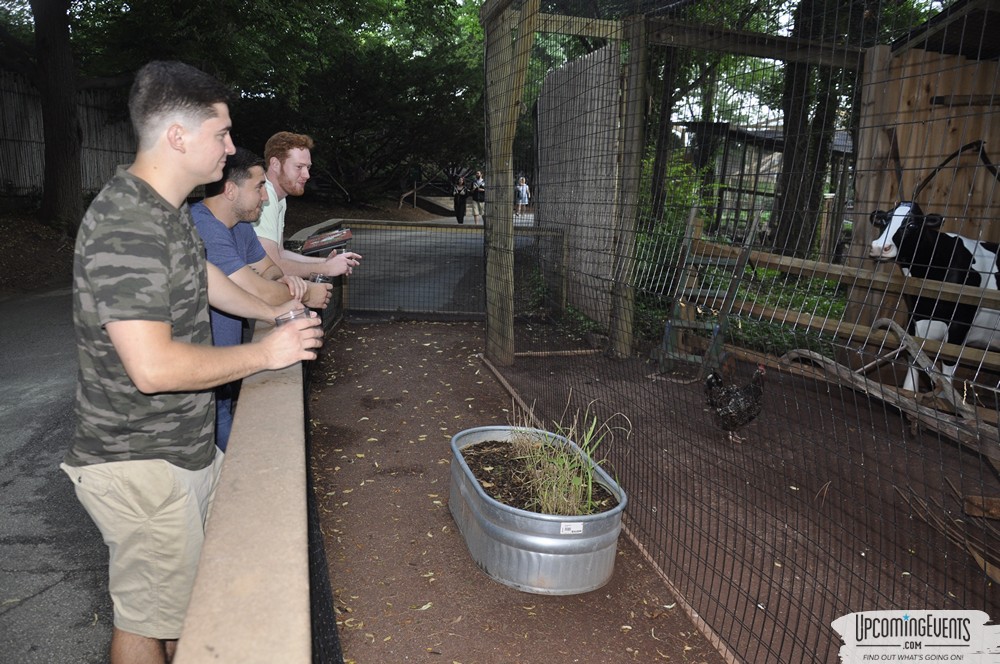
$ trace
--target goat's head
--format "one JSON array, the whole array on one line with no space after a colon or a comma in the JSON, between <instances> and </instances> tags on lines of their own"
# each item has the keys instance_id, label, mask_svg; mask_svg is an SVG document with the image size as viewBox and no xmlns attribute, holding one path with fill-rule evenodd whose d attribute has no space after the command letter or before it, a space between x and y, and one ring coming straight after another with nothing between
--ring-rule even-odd
<instances>
[{"instance_id":1,"label":"goat's head","mask_svg":"<svg viewBox=\"0 0 1000 664\"><path fill-rule=\"evenodd\" d=\"M881 230L880 235L870 244L870 257L881 262L885 262L900 259L905 262L911 259L925 231L937 231L944 218L937 214L924 214L915 202L902 202L890 211L877 210L871 213L870 220L875 227Z\"/></svg>"}]
</instances>

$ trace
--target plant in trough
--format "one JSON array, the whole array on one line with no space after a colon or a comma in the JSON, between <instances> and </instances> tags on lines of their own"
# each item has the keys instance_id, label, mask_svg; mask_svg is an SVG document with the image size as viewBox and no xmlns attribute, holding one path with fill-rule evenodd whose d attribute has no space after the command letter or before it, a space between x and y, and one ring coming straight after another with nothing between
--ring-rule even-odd
<instances>
[{"instance_id":1,"label":"plant in trough","mask_svg":"<svg viewBox=\"0 0 1000 664\"><path fill-rule=\"evenodd\" d=\"M539 435L537 430L530 431L523 424L514 424L515 430L511 440L517 460L523 463L524 482L530 489L535 503L532 508L539 513L559 515L581 515L597 513L608 509L613 498L604 491L595 491L595 464L602 464L605 459L596 457L602 444L610 443L616 431L629 431L631 427L611 427L610 420L602 421L592 412L589 405L584 411L577 410L569 422L555 424L555 433L577 444L585 455L582 455L553 436ZM527 413L523 419L531 420L531 413ZM627 417L618 414L628 422Z\"/></svg>"}]
</instances>

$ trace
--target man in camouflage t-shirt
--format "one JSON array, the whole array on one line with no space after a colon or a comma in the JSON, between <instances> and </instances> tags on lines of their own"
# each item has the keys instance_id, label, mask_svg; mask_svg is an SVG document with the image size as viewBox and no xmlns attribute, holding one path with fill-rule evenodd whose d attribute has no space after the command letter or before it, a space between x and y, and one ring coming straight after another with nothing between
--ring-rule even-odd
<instances>
[{"instance_id":1,"label":"man in camouflage t-shirt","mask_svg":"<svg viewBox=\"0 0 1000 664\"><path fill-rule=\"evenodd\" d=\"M109 588L115 608L110 660L116 663L170 661L181 629L204 536L204 525L223 458L214 446L214 386L267 369L278 369L313 357L322 339L317 317L284 325L259 342L226 349L212 347L208 305L242 316L268 320L297 304L269 305L239 288L205 260L204 248L194 228L185 199L195 186L219 179L226 156L233 153L226 90L218 81L180 62L152 62L137 73L128 104L139 143L134 164L119 171L94 200L83 219L77 239L74 268L74 321L78 341L79 377L76 404L78 422L72 446L61 466L73 482L79 500L99 528L109 549Z\"/></svg>"},{"instance_id":2,"label":"man in camouflage t-shirt","mask_svg":"<svg viewBox=\"0 0 1000 664\"><path fill-rule=\"evenodd\" d=\"M89 208L78 232L74 271L74 321L80 353L80 378L77 390L77 428L74 447L67 453L66 462L73 466L138 459L162 459L192 471L208 466L214 458L213 437L214 400L210 391L145 394L136 390L103 327L106 322L131 319L159 321L170 323L172 338L186 343L211 345L212 337L208 310L207 273L200 240L188 217L187 208L175 209L140 179L121 168Z\"/></svg>"}]
</instances>

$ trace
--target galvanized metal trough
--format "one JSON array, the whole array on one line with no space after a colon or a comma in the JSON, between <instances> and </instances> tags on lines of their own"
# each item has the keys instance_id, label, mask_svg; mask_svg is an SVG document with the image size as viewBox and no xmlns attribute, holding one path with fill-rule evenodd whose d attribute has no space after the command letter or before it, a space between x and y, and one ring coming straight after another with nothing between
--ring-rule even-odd
<instances>
[{"instance_id":1,"label":"galvanized metal trough","mask_svg":"<svg viewBox=\"0 0 1000 664\"><path fill-rule=\"evenodd\" d=\"M535 513L511 507L495 500L485 493L462 456L462 449L481 442L510 439L516 428L509 426L489 426L464 430L452 437L451 444L452 456L449 507L474 561L491 577L499 582L522 591L540 594L563 595L583 593L598 589L609 581L613 572L621 520L628 499L621 487L574 443L561 436L537 429L517 428L518 433L528 432L545 437L547 441L569 445L589 460L595 469L595 479L617 498L618 504L609 511L591 515L565 516Z\"/></svg>"}]
</instances>

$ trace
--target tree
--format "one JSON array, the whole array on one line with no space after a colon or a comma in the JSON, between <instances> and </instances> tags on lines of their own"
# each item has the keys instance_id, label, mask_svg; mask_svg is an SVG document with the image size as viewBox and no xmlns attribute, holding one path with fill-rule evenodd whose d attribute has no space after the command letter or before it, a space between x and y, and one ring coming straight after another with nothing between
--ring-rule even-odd
<instances>
[{"instance_id":1,"label":"tree","mask_svg":"<svg viewBox=\"0 0 1000 664\"><path fill-rule=\"evenodd\" d=\"M81 131L78 120L74 61L71 47L68 15L70 0L30 0L35 19L35 39L36 53L45 53L45 58L37 58L37 82L40 95L45 139L45 163L43 193L40 218L46 224L71 234L75 232L83 213L81 164Z\"/></svg>"},{"instance_id":2,"label":"tree","mask_svg":"<svg viewBox=\"0 0 1000 664\"><path fill-rule=\"evenodd\" d=\"M70 38L69 19L70 0L30 0L34 17L33 46L27 41L31 35L24 22L12 20L25 17L16 13L18 7L4 7L7 24L0 27L0 60L7 68L20 73L35 83L39 91L45 140L43 193L39 217L44 224L71 234L82 217L82 179L80 167L81 139L76 100L75 68ZM45 58L36 58L35 53L45 53Z\"/></svg>"},{"instance_id":3,"label":"tree","mask_svg":"<svg viewBox=\"0 0 1000 664\"><path fill-rule=\"evenodd\" d=\"M47 165L62 169L45 178L46 213L59 225L75 226L79 219L81 183L66 178L73 168L79 177L79 130L71 116L76 90L89 87L127 84L135 70L152 59L181 59L222 79L239 93L233 107L235 142L261 153L266 137L284 128L314 135L318 142L315 158L319 167L347 185L355 198L397 182L399 176L412 162L481 160L484 149L482 98L482 35L475 3L441 3L430 0L294 0L276 4L270 0L177 0L168 4L157 0L132 0L126 5L108 0L32 0L35 39L45 44L36 51L47 55L38 59L27 45L32 33L23 27L23 6L16 1L0 2L0 20L8 18L13 30L0 25L0 63L8 67L14 56L45 97L53 127L46 130Z\"/></svg>"},{"instance_id":4,"label":"tree","mask_svg":"<svg viewBox=\"0 0 1000 664\"><path fill-rule=\"evenodd\" d=\"M835 131L846 127L837 124L840 118L849 116L856 125L858 109L856 79L841 70L798 62L787 62L785 66L782 94L783 126L783 152L775 205L777 225L773 240L775 249L783 254L806 257L811 250L816 233ZM900 30L919 23L931 9L930 3L914 2L878 3L876 12L863 0L801 0L793 12L793 37L811 40L872 46L879 37L887 39ZM845 112L849 104L853 112Z\"/></svg>"},{"instance_id":5,"label":"tree","mask_svg":"<svg viewBox=\"0 0 1000 664\"><path fill-rule=\"evenodd\" d=\"M474 6L388 0L379 12L382 22L355 26L349 34L339 33L337 25L322 25L319 41L330 49L324 58L311 66L299 92L301 102L294 111L301 130L308 129L319 142L313 156L318 172L330 176L353 202L400 184L413 164L431 165L431 170L448 165L474 165L481 162L484 151L482 36ZM246 99L248 108L258 102Z\"/></svg>"}]
</instances>

